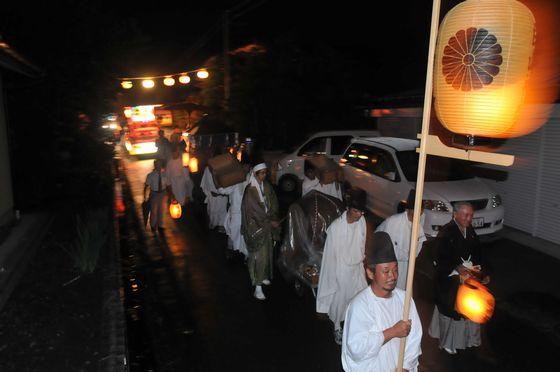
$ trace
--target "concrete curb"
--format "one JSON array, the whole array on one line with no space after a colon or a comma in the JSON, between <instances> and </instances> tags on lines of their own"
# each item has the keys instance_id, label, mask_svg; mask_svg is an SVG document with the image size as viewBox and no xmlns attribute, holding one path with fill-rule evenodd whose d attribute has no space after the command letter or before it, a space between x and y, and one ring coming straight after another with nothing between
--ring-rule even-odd
<instances>
[{"instance_id":1,"label":"concrete curb","mask_svg":"<svg viewBox=\"0 0 560 372\"><path fill-rule=\"evenodd\" d=\"M122 276L120 262L120 249L119 218L113 201L113 207L111 211L111 215L113 222L113 232L110 236L110 250L108 260L107 275L104 276L103 285L103 299L104 297L102 327L103 331L102 340L104 341L101 346L106 346L104 353L105 356L98 362L99 371L106 371L110 372L119 371L125 372L129 371L126 322L125 318L123 302ZM114 180L114 201L117 199L120 188L115 186L121 182L117 176Z\"/></svg>"}]
</instances>

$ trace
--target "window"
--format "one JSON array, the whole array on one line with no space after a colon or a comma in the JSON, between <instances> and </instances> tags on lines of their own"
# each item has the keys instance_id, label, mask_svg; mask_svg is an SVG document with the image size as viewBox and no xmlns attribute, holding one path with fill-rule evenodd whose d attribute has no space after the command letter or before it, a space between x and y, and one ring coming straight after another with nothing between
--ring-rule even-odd
<instances>
[{"instance_id":1,"label":"window","mask_svg":"<svg viewBox=\"0 0 560 372\"><path fill-rule=\"evenodd\" d=\"M398 182L400 180L394 159L390 153L384 150L371 146L363 144L353 144L348 150L344 156L344 162L354 167L391 181Z\"/></svg>"},{"instance_id":2,"label":"window","mask_svg":"<svg viewBox=\"0 0 560 372\"><path fill-rule=\"evenodd\" d=\"M308 154L326 154L326 147L327 137L319 137L311 140L304 145L298 153L298 156L300 156Z\"/></svg>"},{"instance_id":3,"label":"window","mask_svg":"<svg viewBox=\"0 0 560 372\"><path fill-rule=\"evenodd\" d=\"M428 156L426 165L425 182L439 182L465 180L474 178L473 170L469 162L455 159L432 156ZM401 151L396 153L400 165L406 179L411 182L415 182L417 177L419 155L415 150L409 151Z\"/></svg>"},{"instance_id":4,"label":"window","mask_svg":"<svg viewBox=\"0 0 560 372\"><path fill-rule=\"evenodd\" d=\"M346 149L350 143L352 136L334 136L332 137L331 138L331 155L341 155Z\"/></svg>"}]
</instances>

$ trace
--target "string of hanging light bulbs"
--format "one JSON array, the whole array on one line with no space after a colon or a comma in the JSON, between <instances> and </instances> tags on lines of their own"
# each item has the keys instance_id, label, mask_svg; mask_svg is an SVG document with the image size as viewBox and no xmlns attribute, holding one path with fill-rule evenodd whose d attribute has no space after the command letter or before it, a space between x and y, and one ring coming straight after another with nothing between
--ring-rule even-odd
<instances>
[{"instance_id":1,"label":"string of hanging light bulbs","mask_svg":"<svg viewBox=\"0 0 560 372\"><path fill-rule=\"evenodd\" d=\"M198 69L195 70L171 74L143 77L133 77L119 78L120 84L123 89L131 89L134 85L134 81L141 81L141 86L147 89L152 89L156 86L155 80L163 79L163 84L166 86L174 86L176 82L176 77L180 84L185 85L191 83L191 78L189 74L195 73L197 78L203 80L209 77L209 72L205 69Z\"/></svg>"}]
</instances>

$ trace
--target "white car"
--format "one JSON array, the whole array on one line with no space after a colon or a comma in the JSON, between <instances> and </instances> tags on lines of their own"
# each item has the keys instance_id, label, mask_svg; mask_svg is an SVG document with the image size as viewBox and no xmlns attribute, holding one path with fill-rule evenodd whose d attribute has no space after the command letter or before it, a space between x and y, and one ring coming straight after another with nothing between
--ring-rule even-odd
<instances>
[{"instance_id":1,"label":"white car","mask_svg":"<svg viewBox=\"0 0 560 372\"><path fill-rule=\"evenodd\" d=\"M317 154L323 154L328 156L338 162L342 156L352 139L362 137L374 137L379 135L379 131L369 130L342 130L338 131L328 131L316 133L306 140L292 152L286 155L279 160L275 180L282 191L290 192L294 191L303 180L304 176L304 161L306 156Z\"/></svg>"},{"instance_id":2,"label":"white car","mask_svg":"<svg viewBox=\"0 0 560 372\"><path fill-rule=\"evenodd\" d=\"M419 144L418 140L387 137L354 139L339 162L343 168L346 181L350 186L362 188L367 192L367 208L379 217L385 218L403 210L410 190L415 187L419 154L415 151ZM472 169L467 162L454 159L430 156L427 163L423 198L425 211L424 232L430 236L436 236L440 228L452 219L453 204L460 201L466 201L472 204L475 212L472 224L478 235L494 233L503 227L504 209L499 195L471 173Z\"/></svg>"}]
</instances>

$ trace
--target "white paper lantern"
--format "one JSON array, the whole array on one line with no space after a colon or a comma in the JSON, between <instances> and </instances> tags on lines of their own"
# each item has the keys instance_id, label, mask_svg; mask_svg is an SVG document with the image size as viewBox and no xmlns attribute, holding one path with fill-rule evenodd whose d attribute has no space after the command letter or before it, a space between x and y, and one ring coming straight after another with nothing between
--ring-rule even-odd
<instances>
[{"instance_id":1,"label":"white paper lantern","mask_svg":"<svg viewBox=\"0 0 560 372\"><path fill-rule=\"evenodd\" d=\"M468 0L453 8L445 17L439 30L435 59L434 81L435 109L440 122L452 132L464 135L498 138L507 138L527 134L528 130L523 127L524 123L519 120L525 97L525 91L535 43L535 20L530 10L523 4L515 0Z\"/></svg>"}]
</instances>

